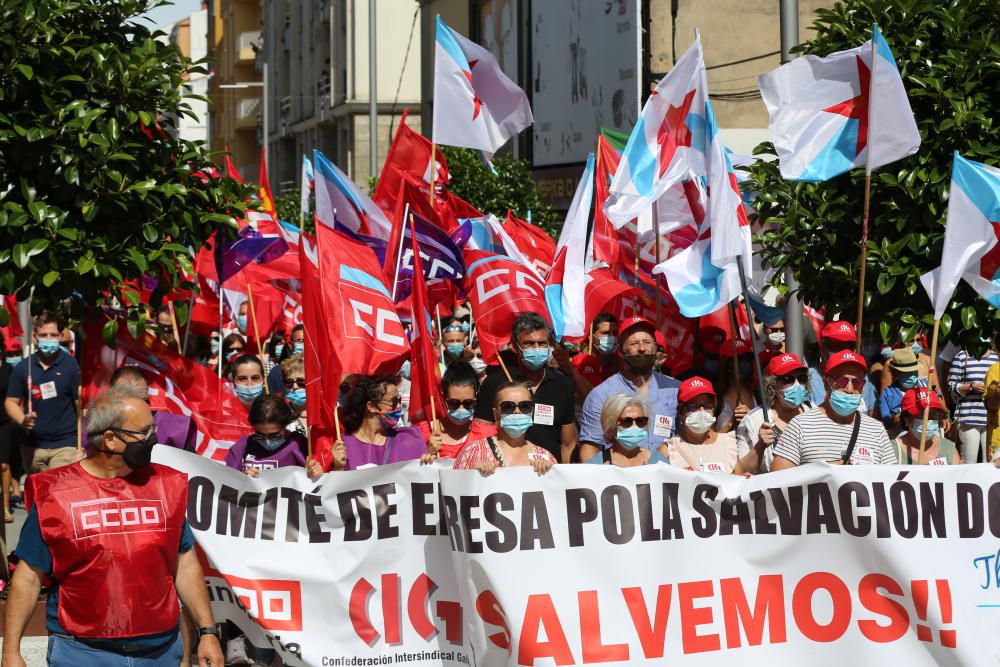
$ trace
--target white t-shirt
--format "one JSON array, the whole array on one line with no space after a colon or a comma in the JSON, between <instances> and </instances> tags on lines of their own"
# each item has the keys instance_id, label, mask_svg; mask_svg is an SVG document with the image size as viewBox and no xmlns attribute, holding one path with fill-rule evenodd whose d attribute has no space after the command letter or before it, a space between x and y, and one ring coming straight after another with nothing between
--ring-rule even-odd
<instances>
[{"instance_id":1,"label":"white t-shirt","mask_svg":"<svg viewBox=\"0 0 1000 667\"><path fill-rule=\"evenodd\" d=\"M844 424L833 421L819 408L814 408L795 417L779 437L774 448L774 455L784 458L796 465L814 462L830 462L842 459L847 450L854 426L851 422ZM876 464L893 465L899 463L884 427L880 422L864 414L858 414L861 423L856 443L850 461L851 465Z\"/></svg>"},{"instance_id":2,"label":"white t-shirt","mask_svg":"<svg viewBox=\"0 0 1000 667\"><path fill-rule=\"evenodd\" d=\"M758 441L760 428L764 422L763 411L758 407L750 411L737 428L736 433L738 457L741 459L751 451ZM757 473L765 473L770 471L775 445L764 449ZM809 401L804 401L802 407L806 410L812 410L815 406ZM772 417L771 422L776 432L776 436L780 437L782 431L776 426ZM769 408L769 416L773 415L773 410Z\"/></svg>"}]
</instances>

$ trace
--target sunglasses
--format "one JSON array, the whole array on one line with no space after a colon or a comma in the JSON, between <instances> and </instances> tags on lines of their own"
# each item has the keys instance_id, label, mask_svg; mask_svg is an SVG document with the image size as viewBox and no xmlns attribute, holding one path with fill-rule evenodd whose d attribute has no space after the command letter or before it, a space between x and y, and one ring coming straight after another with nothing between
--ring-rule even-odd
<instances>
[{"instance_id":1,"label":"sunglasses","mask_svg":"<svg viewBox=\"0 0 1000 667\"><path fill-rule=\"evenodd\" d=\"M800 374L791 374L776 376L775 381L780 384L791 384L795 382L805 385L808 380L808 375L804 373Z\"/></svg>"},{"instance_id":2,"label":"sunglasses","mask_svg":"<svg viewBox=\"0 0 1000 667\"><path fill-rule=\"evenodd\" d=\"M379 404L383 403L388 404L393 408L399 407L401 405L402 401L401 397L397 395L393 399L389 400L384 399L378 402Z\"/></svg>"},{"instance_id":3,"label":"sunglasses","mask_svg":"<svg viewBox=\"0 0 1000 667\"><path fill-rule=\"evenodd\" d=\"M649 418L645 416L632 418L633 417L621 418L617 421L619 425L625 428L630 428L634 425L642 428L646 428L648 424Z\"/></svg>"},{"instance_id":4,"label":"sunglasses","mask_svg":"<svg viewBox=\"0 0 1000 667\"><path fill-rule=\"evenodd\" d=\"M304 379L291 378L284 381L283 383L285 387L290 389L295 387L306 388L306 380Z\"/></svg>"},{"instance_id":5,"label":"sunglasses","mask_svg":"<svg viewBox=\"0 0 1000 667\"><path fill-rule=\"evenodd\" d=\"M769 332L785 332L785 327L768 327Z\"/></svg>"},{"instance_id":6,"label":"sunglasses","mask_svg":"<svg viewBox=\"0 0 1000 667\"><path fill-rule=\"evenodd\" d=\"M445 403L449 410L457 410L458 408L463 407L467 410L471 410L477 406L477 399L467 399L463 400L453 399L446 399Z\"/></svg>"},{"instance_id":7,"label":"sunglasses","mask_svg":"<svg viewBox=\"0 0 1000 667\"><path fill-rule=\"evenodd\" d=\"M862 390L865 384L865 378L853 378L844 376L834 378L832 377L828 378L832 386L838 389L843 389L850 383L856 391Z\"/></svg>"},{"instance_id":8,"label":"sunglasses","mask_svg":"<svg viewBox=\"0 0 1000 667\"><path fill-rule=\"evenodd\" d=\"M511 415L517 410L523 414L532 414L536 402L529 400L527 401L514 402L510 401L503 401L499 404L498 408L501 415Z\"/></svg>"}]
</instances>

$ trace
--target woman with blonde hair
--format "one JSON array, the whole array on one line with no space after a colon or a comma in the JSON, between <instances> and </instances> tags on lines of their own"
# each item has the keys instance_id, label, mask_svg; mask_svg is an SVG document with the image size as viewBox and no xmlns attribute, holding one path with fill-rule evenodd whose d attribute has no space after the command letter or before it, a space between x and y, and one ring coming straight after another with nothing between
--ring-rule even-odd
<instances>
[{"instance_id":1,"label":"woman with blonde hair","mask_svg":"<svg viewBox=\"0 0 1000 667\"><path fill-rule=\"evenodd\" d=\"M588 460L587 463L615 465L621 467L628 467L669 462L661 453L644 447L648 437L648 426L650 409L646 402L636 393L619 393L611 396L606 400L602 408L600 418L605 440L609 446Z\"/></svg>"}]
</instances>

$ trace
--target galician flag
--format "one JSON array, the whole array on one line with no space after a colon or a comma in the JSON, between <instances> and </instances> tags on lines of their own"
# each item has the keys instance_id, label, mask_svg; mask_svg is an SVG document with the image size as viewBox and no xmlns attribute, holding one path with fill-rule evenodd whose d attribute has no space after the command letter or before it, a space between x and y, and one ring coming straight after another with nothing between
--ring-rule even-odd
<instances>
[{"instance_id":1,"label":"galician flag","mask_svg":"<svg viewBox=\"0 0 1000 667\"><path fill-rule=\"evenodd\" d=\"M315 188L312 164L307 155L303 155L301 169L300 200L300 227L304 224L304 220L309 210L309 199Z\"/></svg>"},{"instance_id":2,"label":"galician flag","mask_svg":"<svg viewBox=\"0 0 1000 667\"><path fill-rule=\"evenodd\" d=\"M864 164L868 171L911 155L919 148L921 140L900 74L891 50L876 25L871 40L859 47L822 57L810 55L798 58L759 78L760 89L770 117L769 126L779 159L781 174L785 179L803 181L824 181Z\"/></svg>"},{"instance_id":3,"label":"galician flag","mask_svg":"<svg viewBox=\"0 0 1000 667\"><path fill-rule=\"evenodd\" d=\"M574 338L584 336L587 332L585 300L587 273L591 267L587 265L587 233L594 188L594 155L590 153L584 171L575 193L558 241L552 268L547 278L545 290L545 298L555 331L556 339L561 341L564 337Z\"/></svg>"},{"instance_id":4,"label":"galician flag","mask_svg":"<svg viewBox=\"0 0 1000 667\"><path fill-rule=\"evenodd\" d=\"M704 173L704 150L697 150L705 145L707 86L700 35L650 95L628 140L609 188L609 194L604 211L617 229L649 211L654 203L673 185L688 177L691 172Z\"/></svg>"},{"instance_id":5,"label":"galician flag","mask_svg":"<svg viewBox=\"0 0 1000 667\"><path fill-rule=\"evenodd\" d=\"M935 319L940 319L945 312L960 279L964 279L985 299L994 307L1000 307L1000 195L1000 168L965 159L956 151L954 156L941 267L921 276L921 281L933 304Z\"/></svg>"},{"instance_id":6,"label":"galician flag","mask_svg":"<svg viewBox=\"0 0 1000 667\"><path fill-rule=\"evenodd\" d=\"M490 157L513 136L530 125L533 120L527 97L523 91L505 75L490 52L450 29L438 15L436 22L436 42L432 140L440 144L478 149Z\"/></svg>"}]
</instances>

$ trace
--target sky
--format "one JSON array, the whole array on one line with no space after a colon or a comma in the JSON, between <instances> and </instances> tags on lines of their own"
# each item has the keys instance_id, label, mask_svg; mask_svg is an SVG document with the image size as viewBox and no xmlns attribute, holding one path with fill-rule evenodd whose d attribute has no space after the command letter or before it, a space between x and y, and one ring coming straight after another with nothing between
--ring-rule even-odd
<instances>
[{"instance_id":1,"label":"sky","mask_svg":"<svg viewBox=\"0 0 1000 667\"><path fill-rule=\"evenodd\" d=\"M151 21L151 27L158 27L175 22L181 18L186 16L199 9L201 5L201 0L172 0L173 4L159 7L145 14Z\"/></svg>"}]
</instances>

